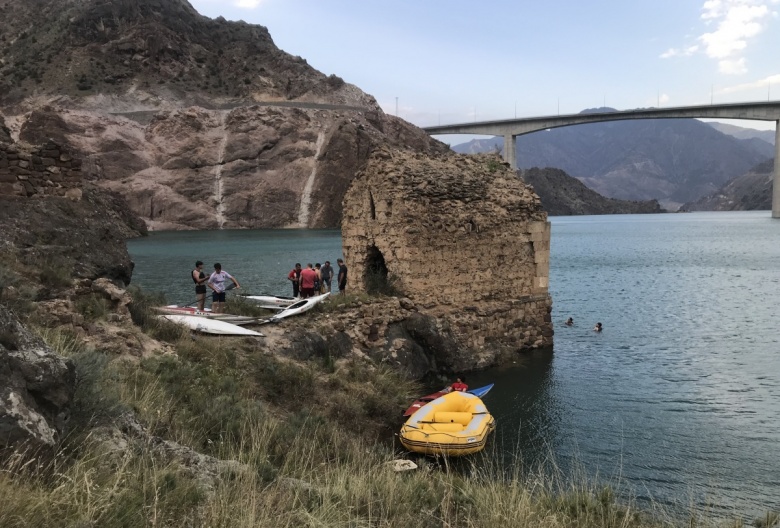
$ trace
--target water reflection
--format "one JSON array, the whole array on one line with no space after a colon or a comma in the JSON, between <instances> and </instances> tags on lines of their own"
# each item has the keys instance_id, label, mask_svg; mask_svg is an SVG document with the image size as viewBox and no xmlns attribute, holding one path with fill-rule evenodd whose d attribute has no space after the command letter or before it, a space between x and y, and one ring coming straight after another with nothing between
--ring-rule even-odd
<instances>
[{"instance_id":1,"label":"water reflection","mask_svg":"<svg viewBox=\"0 0 780 528\"><path fill-rule=\"evenodd\" d=\"M493 439L499 451L509 461L522 463L523 470L533 470L548 463L561 439L560 425L564 407L559 399L560 391L555 391L554 356L551 349L531 352L518 356L516 364L471 374L468 379L470 387L477 387L491 383L496 384L484 401L500 425Z\"/></svg>"}]
</instances>

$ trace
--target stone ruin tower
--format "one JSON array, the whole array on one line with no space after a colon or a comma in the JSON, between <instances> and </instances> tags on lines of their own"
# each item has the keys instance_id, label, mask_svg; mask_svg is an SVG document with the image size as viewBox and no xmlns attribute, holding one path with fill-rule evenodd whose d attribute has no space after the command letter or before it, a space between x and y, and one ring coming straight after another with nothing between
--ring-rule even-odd
<instances>
[{"instance_id":1,"label":"stone ruin tower","mask_svg":"<svg viewBox=\"0 0 780 528\"><path fill-rule=\"evenodd\" d=\"M366 291L382 281L413 301L420 311L446 321L454 336L469 353L483 356L473 364L492 363L500 349L507 351L552 346L553 333L550 315L552 304L548 291L549 271L550 226L537 194L495 156L445 155L437 158L409 152L378 150L372 154L365 169L356 177L344 198L342 230L344 258L349 268L349 290Z\"/></svg>"}]
</instances>

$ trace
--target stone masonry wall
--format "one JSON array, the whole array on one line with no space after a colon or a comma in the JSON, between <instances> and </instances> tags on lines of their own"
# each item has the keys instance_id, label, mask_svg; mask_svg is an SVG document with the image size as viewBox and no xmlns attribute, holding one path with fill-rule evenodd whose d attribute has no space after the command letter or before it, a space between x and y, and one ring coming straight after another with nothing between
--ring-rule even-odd
<instances>
[{"instance_id":1,"label":"stone masonry wall","mask_svg":"<svg viewBox=\"0 0 780 528\"><path fill-rule=\"evenodd\" d=\"M81 160L73 157L69 151L53 141L49 140L39 147L26 147L19 143L0 141L0 196L16 196L51 195L61 196L77 194L82 184Z\"/></svg>"},{"instance_id":2,"label":"stone masonry wall","mask_svg":"<svg viewBox=\"0 0 780 528\"><path fill-rule=\"evenodd\" d=\"M345 259L350 270L349 290L365 290L364 277L377 267L386 266L388 280L429 314L448 320L454 333L465 347L484 352L488 345L497 344L517 350L551 345L553 333L550 316L552 303L548 293L550 225L536 195L505 165L493 156L446 156L439 158L384 150L373 154L366 169L354 181L344 200L344 216L342 231Z\"/></svg>"}]
</instances>

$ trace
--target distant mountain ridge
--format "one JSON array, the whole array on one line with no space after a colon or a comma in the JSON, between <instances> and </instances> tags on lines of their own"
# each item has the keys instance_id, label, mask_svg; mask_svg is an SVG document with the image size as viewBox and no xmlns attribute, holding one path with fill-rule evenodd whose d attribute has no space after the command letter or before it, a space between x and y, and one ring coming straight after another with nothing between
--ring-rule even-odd
<instances>
[{"instance_id":1,"label":"distant mountain ridge","mask_svg":"<svg viewBox=\"0 0 780 528\"><path fill-rule=\"evenodd\" d=\"M607 197L634 200L658 199L664 207L674 211L680 205L715 191L728 180L746 172L769 157L772 147L767 142L755 143L756 139L741 140L717 131L709 125L694 119L654 119L585 124L558 128L517 137L517 152L518 168L522 169L551 167L558 168L583 182L588 187ZM467 153L484 152L503 148L503 138L490 138L453 146L454 151ZM614 110L599 108L583 111L589 113Z\"/></svg>"},{"instance_id":2,"label":"distant mountain ridge","mask_svg":"<svg viewBox=\"0 0 780 528\"><path fill-rule=\"evenodd\" d=\"M657 200L641 201L629 201L605 197L586 187L582 182L570 176L560 169L546 168L534 168L520 171L519 176L527 183L532 186L540 198L542 206L550 216L583 215L661 213L666 211L662 209Z\"/></svg>"},{"instance_id":3,"label":"distant mountain ridge","mask_svg":"<svg viewBox=\"0 0 780 528\"><path fill-rule=\"evenodd\" d=\"M708 122L707 124L720 132L732 136L736 138L745 140L756 139L762 140L771 145L775 144L775 130L759 130L732 125L727 123L713 122Z\"/></svg>"},{"instance_id":4,"label":"distant mountain ridge","mask_svg":"<svg viewBox=\"0 0 780 528\"><path fill-rule=\"evenodd\" d=\"M753 168L747 173L729 181L718 190L692 202L684 204L679 210L683 211L726 211L749 210L772 210L772 202L774 160L769 160Z\"/></svg>"}]
</instances>

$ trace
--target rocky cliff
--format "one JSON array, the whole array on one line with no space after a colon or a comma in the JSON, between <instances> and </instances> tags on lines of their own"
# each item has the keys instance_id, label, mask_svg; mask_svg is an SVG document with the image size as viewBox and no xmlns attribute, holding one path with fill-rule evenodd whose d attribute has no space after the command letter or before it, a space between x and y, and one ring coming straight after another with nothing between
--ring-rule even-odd
<instances>
[{"instance_id":1,"label":"rocky cliff","mask_svg":"<svg viewBox=\"0 0 780 528\"><path fill-rule=\"evenodd\" d=\"M11 0L1 7L7 25L0 46L0 104L15 138L36 145L50 139L84 157L83 176L100 187L119 192L152 229L283 227L337 227L341 220L340 202L352 178L365 164L371 150L378 145L398 146L428 153L444 152L448 148L408 123L383 113L373 98L335 76L327 76L310 67L305 60L277 49L265 27L202 17L184 0L83 1Z\"/></svg>"},{"instance_id":2,"label":"rocky cliff","mask_svg":"<svg viewBox=\"0 0 780 528\"><path fill-rule=\"evenodd\" d=\"M121 296L116 284L129 284L133 265L125 246L125 238L145 233L144 223L131 213L121 198L95 188L81 179L81 160L72 156L71 152L50 140L36 146L13 142L0 117L0 447L23 444L34 448L54 445L67 424L70 404L76 387L76 375L73 363L54 354L41 338L28 330L15 312L25 315L34 311L37 324L61 324L86 323L82 315L74 315L77 299L96 299L99 304L118 302Z\"/></svg>"}]
</instances>

